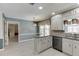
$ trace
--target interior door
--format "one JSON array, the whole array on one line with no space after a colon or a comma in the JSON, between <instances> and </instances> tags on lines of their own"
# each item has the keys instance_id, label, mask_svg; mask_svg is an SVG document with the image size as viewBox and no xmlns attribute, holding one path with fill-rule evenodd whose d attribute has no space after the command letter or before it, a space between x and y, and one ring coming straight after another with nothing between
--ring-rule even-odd
<instances>
[{"instance_id":1,"label":"interior door","mask_svg":"<svg viewBox=\"0 0 79 59\"><path fill-rule=\"evenodd\" d=\"M4 28L5 29L4 32L5 33L4 36L5 34L4 39L5 39L4 42L4 46L8 45L8 26L7 21L5 21Z\"/></svg>"}]
</instances>

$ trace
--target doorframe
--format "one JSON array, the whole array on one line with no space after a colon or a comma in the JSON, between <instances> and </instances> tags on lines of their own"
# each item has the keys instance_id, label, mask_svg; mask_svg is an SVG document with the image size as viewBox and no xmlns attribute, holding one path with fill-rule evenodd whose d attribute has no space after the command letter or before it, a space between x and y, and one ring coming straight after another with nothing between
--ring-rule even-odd
<instances>
[{"instance_id":1,"label":"doorframe","mask_svg":"<svg viewBox=\"0 0 79 59\"><path fill-rule=\"evenodd\" d=\"M18 44L20 41L20 23L16 21L7 21L7 38L8 36L8 25L11 24L18 24ZM8 37L7 42L9 45L9 39Z\"/></svg>"}]
</instances>

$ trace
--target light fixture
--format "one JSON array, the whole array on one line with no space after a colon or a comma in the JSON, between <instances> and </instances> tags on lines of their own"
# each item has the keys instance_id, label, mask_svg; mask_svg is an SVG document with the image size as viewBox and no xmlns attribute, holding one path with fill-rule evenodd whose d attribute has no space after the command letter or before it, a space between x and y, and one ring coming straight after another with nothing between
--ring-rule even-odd
<instances>
[{"instance_id":1,"label":"light fixture","mask_svg":"<svg viewBox=\"0 0 79 59\"><path fill-rule=\"evenodd\" d=\"M37 8L40 10L42 10L44 8L41 6Z\"/></svg>"},{"instance_id":2,"label":"light fixture","mask_svg":"<svg viewBox=\"0 0 79 59\"><path fill-rule=\"evenodd\" d=\"M55 12L52 12L52 15L55 15Z\"/></svg>"}]
</instances>

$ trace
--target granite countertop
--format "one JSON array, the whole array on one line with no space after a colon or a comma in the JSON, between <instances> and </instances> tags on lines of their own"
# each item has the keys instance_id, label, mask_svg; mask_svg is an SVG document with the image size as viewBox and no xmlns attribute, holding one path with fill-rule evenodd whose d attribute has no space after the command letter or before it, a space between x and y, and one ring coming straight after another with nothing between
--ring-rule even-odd
<instances>
[{"instance_id":1,"label":"granite countertop","mask_svg":"<svg viewBox=\"0 0 79 59\"><path fill-rule=\"evenodd\" d=\"M52 35L45 36L41 36L37 35L36 38L42 38L51 36Z\"/></svg>"},{"instance_id":2,"label":"granite countertop","mask_svg":"<svg viewBox=\"0 0 79 59\"><path fill-rule=\"evenodd\" d=\"M58 31L58 32L56 31L52 31L51 34L53 36L58 36L64 38L75 40L78 40L79 42L79 34L77 33L67 33Z\"/></svg>"},{"instance_id":3,"label":"granite countertop","mask_svg":"<svg viewBox=\"0 0 79 59\"><path fill-rule=\"evenodd\" d=\"M64 38L75 39L76 35L76 34L71 33L59 32L52 32L51 35L54 36L58 36ZM79 38L79 35L78 36Z\"/></svg>"},{"instance_id":4,"label":"granite countertop","mask_svg":"<svg viewBox=\"0 0 79 59\"><path fill-rule=\"evenodd\" d=\"M53 32L55 31L51 32L51 35L45 36L41 36L37 35L34 37L39 38L40 38L52 36L56 36L69 39L78 40L79 40L79 34L71 33L59 32Z\"/></svg>"}]
</instances>

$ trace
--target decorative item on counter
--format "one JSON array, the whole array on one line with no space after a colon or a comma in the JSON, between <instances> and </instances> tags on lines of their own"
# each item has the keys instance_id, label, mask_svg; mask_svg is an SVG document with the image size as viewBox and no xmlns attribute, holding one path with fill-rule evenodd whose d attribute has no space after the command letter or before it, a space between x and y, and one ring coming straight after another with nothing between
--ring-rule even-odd
<instances>
[{"instance_id":1,"label":"decorative item on counter","mask_svg":"<svg viewBox=\"0 0 79 59\"><path fill-rule=\"evenodd\" d=\"M67 25L68 24L68 20L64 20L64 25Z\"/></svg>"},{"instance_id":2,"label":"decorative item on counter","mask_svg":"<svg viewBox=\"0 0 79 59\"><path fill-rule=\"evenodd\" d=\"M68 25L71 25L72 23L72 19L68 19Z\"/></svg>"},{"instance_id":3,"label":"decorative item on counter","mask_svg":"<svg viewBox=\"0 0 79 59\"><path fill-rule=\"evenodd\" d=\"M67 32L68 30L68 20L64 20L64 27L63 28L64 32Z\"/></svg>"},{"instance_id":4,"label":"decorative item on counter","mask_svg":"<svg viewBox=\"0 0 79 59\"><path fill-rule=\"evenodd\" d=\"M78 19L72 19L72 24L78 24Z\"/></svg>"}]
</instances>

